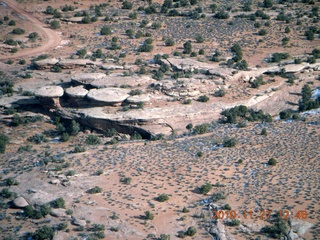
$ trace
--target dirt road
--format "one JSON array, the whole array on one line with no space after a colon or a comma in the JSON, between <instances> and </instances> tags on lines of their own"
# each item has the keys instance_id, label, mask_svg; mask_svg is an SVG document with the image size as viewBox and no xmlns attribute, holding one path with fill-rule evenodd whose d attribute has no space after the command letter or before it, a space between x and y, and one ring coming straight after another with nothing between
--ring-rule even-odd
<instances>
[{"instance_id":1,"label":"dirt road","mask_svg":"<svg viewBox=\"0 0 320 240\"><path fill-rule=\"evenodd\" d=\"M29 13L27 12L23 9L18 6L18 3L12 0L2 0L0 1L8 6L5 6L9 8L13 11L22 16L26 19L26 21L30 22L36 30L36 31L42 38L42 44L40 47L34 48L21 49L16 53L10 56L3 55L1 56L0 54L0 60L6 60L20 58L44 53L49 50L56 47L60 44L61 40L59 35L57 33L50 29L37 19Z\"/></svg>"}]
</instances>

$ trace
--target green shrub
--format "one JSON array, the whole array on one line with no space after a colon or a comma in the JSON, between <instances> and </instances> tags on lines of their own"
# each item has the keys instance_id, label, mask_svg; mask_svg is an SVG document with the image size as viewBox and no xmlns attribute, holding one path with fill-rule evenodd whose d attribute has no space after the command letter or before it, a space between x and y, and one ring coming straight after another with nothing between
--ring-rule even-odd
<instances>
[{"instance_id":1,"label":"green shrub","mask_svg":"<svg viewBox=\"0 0 320 240\"><path fill-rule=\"evenodd\" d=\"M231 206L229 204L225 204L223 207L224 210L231 210Z\"/></svg>"},{"instance_id":2,"label":"green shrub","mask_svg":"<svg viewBox=\"0 0 320 240\"><path fill-rule=\"evenodd\" d=\"M91 145L97 145L101 144L101 141L99 137L95 135L91 135L87 136L86 140L86 144Z\"/></svg>"},{"instance_id":3,"label":"green shrub","mask_svg":"<svg viewBox=\"0 0 320 240\"><path fill-rule=\"evenodd\" d=\"M260 134L263 135L267 136L265 135L267 135L267 131L266 128L264 128L262 129Z\"/></svg>"},{"instance_id":4,"label":"green shrub","mask_svg":"<svg viewBox=\"0 0 320 240\"><path fill-rule=\"evenodd\" d=\"M212 202L216 202L220 200L226 199L226 196L224 194L220 193L216 193L212 194L211 198Z\"/></svg>"},{"instance_id":5,"label":"green shrub","mask_svg":"<svg viewBox=\"0 0 320 240\"><path fill-rule=\"evenodd\" d=\"M205 95L203 95L199 97L198 100L200 102L208 102L209 101L209 97Z\"/></svg>"},{"instance_id":6,"label":"green shrub","mask_svg":"<svg viewBox=\"0 0 320 240\"><path fill-rule=\"evenodd\" d=\"M268 33L267 32L265 29L261 29L260 31L259 29L258 35L263 36L264 36Z\"/></svg>"},{"instance_id":7,"label":"green shrub","mask_svg":"<svg viewBox=\"0 0 320 240\"><path fill-rule=\"evenodd\" d=\"M202 124L194 126L193 131L192 130L193 134L203 134L208 132L209 131L209 127L210 125L206 123L205 123L203 124Z\"/></svg>"},{"instance_id":8,"label":"green shrub","mask_svg":"<svg viewBox=\"0 0 320 240\"><path fill-rule=\"evenodd\" d=\"M226 222L226 225L231 226L239 226L241 222L240 221L239 219L233 219L231 220Z\"/></svg>"},{"instance_id":9,"label":"green shrub","mask_svg":"<svg viewBox=\"0 0 320 240\"><path fill-rule=\"evenodd\" d=\"M65 200L61 197L59 198L58 198L50 202L51 207L56 208L65 208Z\"/></svg>"},{"instance_id":10,"label":"green shrub","mask_svg":"<svg viewBox=\"0 0 320 240\"><path fill-rule=\"evenodd\" d=\"M202 151L198 151L197 154L198 157L202 157L203 156L203 152Z\"/></svg>"},{"instance_id":11,"label":"green shrub","mask_svg":"<svg viewBox=\"0 0 320 240\"><path fill-rule=\"evenodd\" d=\"M10 20L8 23L9 26L15 26L16 24L17 23L13 20Z\"/></svg>"},{"instance_id":12,"label":"green shrub","mask_svg":"<svg viewBox=\"0 0 320 240\"><path fill-rule=\"evenodd\" d=\"M223 89L220 89L216 91L214 95L217 97L224 97L226 93L227 92Z\"/></svg>"},{"instance_id":13,"label":"green shrub","mask_svg":"<svg viewBox=\"0 0 320 240\"><path fill-rule=\"evenodd\" d=\"M7 178L3 180L6 187L7 186L19 185L19 182L13 178L12 177L8 177L10 178Z\"/></svg>"},{"instance_id":14,"label":"green shrub","mask_svg":"<svg viewBox=\"0 0 320 240\"><path fill-rule=\"evenodd\" d=\"M175 43L173 39L171 38L169 38L165 40L165 45L168 46L174 46Z\"/></svg>"},{"instance_id":15,"label":"green shrub","mask_svg":"<svg viewBox=\"0 0 320 240\"><path fill-rule=\"evenodd\" d=\"M48 141L46 137L42 134L36 134L32 136L30 136L27 140L30 142L32 142L36 144L40 144Z\"/></svg>"},{"instance_id":16,"label":"green shrub","mask_svg":"<svg viewBox=\"0 0 320 240\"><path fill-rule=\"evenodd\" d=\"M10 38L10 39L5 40L4 43L11 46L17 46L17 42L14 40Z\"/></svg>"},{"instance_id":17,"label":"green shrub","mask_svg":"<svg viewBox=\"0 0 320 240\"><path fill-rule=\"evenodd\" d=\"M14 88L14 83L12 81L6 74L1 71L0 72L0 95L5 94L10 94L14 92L13 86Z\"/></svg>"},{"instance_id":18,"label":"green shrub","mask_svg":"<svg viewBox=\"0 0 320 240\"><path fill-rule=\"evenodd\" d=\"M274 158L270 158L268 161L268 165L274 166L278 163L277 162Z\"/></svg>"},{"instance_id":19,"label":"green shrub","mask_svg":"<svg viewBox=\"0 0 320 240\"><path fill-rule=\"evenodd\" d=\"M183 207L182 211L183 213L187 213L191 211L185 207Z\"/></svg>"},{"instance_id":20,"label":"green shrub","mask_svg":"<svg viewBox=\"0 0 320 240\"><path fill-rule=\"evenodd\" d=\"M169 200L169 196L166 194L162 194L157 197L157 201L161 202L165 202L165 201Z\"/></svg>"},{"instance_id":21,"label":"green shrub","mask_svg":"<svg viewBox=\"0 0 320 240\"><path fill-rule=\"evenodd\" d=\"M153 215L150 211L146 211L145 214L145 216L144 216L146 220L153 220L154 218L154 213Z\"/></svg>"},{"instance_id":22,"label":"green shrub","mask_svg":"<svg viewBox=\"0 0 320 240\"><path fill-rule=\"evenodd\" d=\"M210 183L205 183L207 184L203 184L200 188L200 193L205 195L210 192L212 188L212 184Z\"/></svg>"},{"instance_id":23,"label":"green shrub","mask_svg":"<svg viewBox=\"0 0 320 240\"><path fill-rule=\"evenodd\" d=\"M35 233L32 234L32 239L37 240L52 239L54 235L54 229L45 225L46 226L43 226L37 229Z\"/></svg>"},{"instance_id":24,"label":"green shrub","mask_svg":"<svg viewBox=\"0 0 320 240\"><path fill-rule=\"evenodd\" d=\"M100 34L103 35L108 35L112 34L112 32L111 28L107 26L103 26L101 30L100 29Z\"/></svg>"},{"instance_id":25,"label":"green shrub","mask_svg":"<svg viewBox=\"0 0 320 240\"><path fill-rule=\"evenodd\" d=\"M50 22L50 27L53 29L59 29L60 27L60 22L58 20L54 20Z\"/></svg>"},{"instance_id":26,"label":"green shrub","mask_svg":"<svg viewBox=\"0 0 320 240\"><path fill-rule=\"evenodd\" d=\"M280 119L287 119L291 118L292 114L291 110L289 109L285 109L287 110L284 110L279 113L280 117Z\"/></svg>"},{"instance_id":27,"label":"green shrub","mask_svg":"<svg viewBox=\"0 0 320 240\"><path fill-rule=\"evenodd\" d=\"M236 146L237 142L237 139L235 138L226 138L225 140L224 138L223 145L225 147L232 147Z\"/></svg>"},{"instance_id":28,"label":"green shrub","mask_svg":"<svg viewBox=\"0 0 320 240\"><path fill-rule=\"evenodd\" d=\"M10 189L8 188L3 188L0 193L0 197L8 199L12 199L17 197L17 194L14 192L10 192Z\"/></svg>"},{"instance_id":29,"label":"green shrub","mask_svg":"<svg viewBox=\"0 0 320 240\"><path fill-rule=\"evenodd\" d=\"M75 147L73 151L73 153L77 153L84 152L87 150L83 147L78 145L76 146Z\"/></svg>"},{"instance_id":30,"label":"green shrub","mask_svg":"<svg viewBox=\"0 0 320 240\"><path fill-rule=\"evenodd\" d=\"M125 0L122 4L122 9L132 9L133 5L133 3L126 0L126 2Z\"/></svg>"},{"instance_id":31,"label":"green shrub","mask_svg":"<svg viewBox=\"0 0 320 240\"><path fill-rule=\"evenodd\" d=\"M197 230L194 226L190 226L192 227L189 227L185 233L185 235L190 236L194 236L197 232Z\"/></svg>"}]
</instances>

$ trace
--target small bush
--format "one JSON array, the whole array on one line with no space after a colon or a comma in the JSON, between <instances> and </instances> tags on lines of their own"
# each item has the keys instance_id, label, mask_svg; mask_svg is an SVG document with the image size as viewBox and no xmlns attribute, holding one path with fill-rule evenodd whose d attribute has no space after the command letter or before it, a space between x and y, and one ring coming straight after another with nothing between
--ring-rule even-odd
<instances>
[{"instance_id":1,"label":"small bush","mask_svg":"<svg viewBox=\"0 0 320 240\"><path fill-rule=\"evenodd\" d=\"M264 128L262 129L260 134L266 136L267 135L267 131L266 128Z\"/></svg>"},{"instance_id":2,"label":"small bush","mask_svg":"<svg viewBox=\"0 0 320 240\"><path fill-rule=\"evenodd\" d=\"M169 196L166 194L162 194L157 197L157 201L161 202L165 202L165 201L169 200Z\"/></svg>"},{"instance_id":3,"label":"small bush","mask_svg":"<svg viewBox=\"0 0 320 240\"><path fill-rule=\"evenodd\" d=\"M237 219L233 219L231 220L226 222L226 225L231 226L239 226L241 222L239 222L241 221Z\"/></svg>"},{"instance_id":4,"label":"small bush","mask_svg":"<svg viewBox=\"0 0 320 240\"><path fill-rule=\"evenodd\" d=\"M194 236L197 232L197 230L194 226L190 226L192 227L189 227L185 233L185 235L190 236Z\"/></svg>"},{"instance_id":5,"label":"small bush","mask_svg":"<svg viewBox=\"0 0 320 240\"><path fill-rule=\"evenodd\" d=\"M61 197L59 198L58 198L50 202L51 207L56 208L65 208L65 200Z\"/></svg>"},{"instance_id":6,"label":"small bush","mask_svg":"<svg viewBox=\"0 0 320 240\"><path fill-rule=\"evenodd\" d=\"M54 233L55 233L53 228L49 227L45 225L46 226L43 226L37 229L35 233L32 234L32 239L37 240L49 239L53 239Z\"/></svg>"},{"instance_id":7,"label":"small bush","mask_svg":"<svg viewBox=\"0 0 320 240\"><path fill-rule=\"evenodd\" d=\"M153 215L150 211L146 211L145 214L145 219L148 220L153 220L154 218L154 213Z\"/></svg>"},{"instance_id":8,"label":"small bush","mask_svg":"<svg viewBox=\"0 0 320 240\"><path fill-rule=\"evenodd\" d=\"M60 27L60 22L58 20L54 20L50 22L50 27L53 29L59 29Z\"/></svg>"},{"instance_id":9,"label":"small bush","mask_svg":"<svg viewBox=\"0 0 320 240\"><path fill-rule=\"evenodd\" d=\"M32 136L27 139L29 142L32 142L36 144L40 144L48 141L44 135L42 134L36 134Z\"/></svg>"},{"instance_id":10,"label":"small bush","mask_svg":"<svg viewBox=\"0 0 320 240\"><path fill-rule=\"evenodd\" d=\"M268 161L268 165L274 166L278 163L277 162L274 158L270 158Z\"/></svg>"},{"instance_id":11,"label":"small bush","mask_svg":"<svg viewBox=\"0 0 320 240\"><path fill-rule=\"evenodd\" d=\"M87 150L83 147L78 145L76 146L75 147L73 151L73 153L77 153L84 152Z\"/></svg>"},{"instance_id":12,"label":"small bush","mask_svg":"<svg viewBox=\"0 0 320 240\"><path fill-rule=\"evenodd\" d=\"M237 142L237 139L235 138L226 138L223 142L223 146L226 147L232 147L236 146Z\"/></svg>"},{"instance_id":13,"label":"small bush","mask_svg":"<svg viewBox=\"0 0 320 240\"><path fill-rule=\"evenodd\" d=\"M207 184L203 184L200 188L200 193L205 195L210 192L212 188L212 184L210 183L205 183Z\"/></svg>"},{"instance_id":14,"label":"small bush","mask_svg":"<svg viewBox=\"0 0 320 240\"><path fill-rule=\"evenodd\" d=\"M103 26L101 30L100 29L100 34L103 35L108 35L112 34L112 32L111 28L107 26Z\"/></svg>"},{"instance_id":15,"label":"small bush","mask_svg":"<svg viewBox=\"0 0 320 240\"><path fill-rule=\"evenodd\" d=\"M89 135L86 139L86 144L91 145L96 145L101 144L101 141L99 137L95 135Z\"/></svg>"},{"instance_id":16,"label":"small bush","mask_svg":"<svg viewBox=\"0 0 320 240\"><path fill-rule=\"evenodd\" d=\"M208 102L209 101L209 97L205 95L203 95L199 97L198 100L200 102Z\"/></svg>"},{"instance_id":17,"label":"small bush","mask_svg":"<svg viewBox=\"0 0 320 240\"><path fill-rule=\"evenodd\" d=\"M19 182L13 178L12 177L8 177L10 178L7 178L3 180L6 187L7 186L19 185Z\"/></svg>"}]
</instances>

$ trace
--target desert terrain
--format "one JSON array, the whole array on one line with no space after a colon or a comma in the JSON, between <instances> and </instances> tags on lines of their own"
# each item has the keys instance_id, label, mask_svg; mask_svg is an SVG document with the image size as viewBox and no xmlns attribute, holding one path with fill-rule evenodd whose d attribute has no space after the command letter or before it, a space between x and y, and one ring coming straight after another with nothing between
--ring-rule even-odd
<instances>
[{"instance_id":1,"label":"desert terrain","mask_svg":"<svg viewBox=\"0 0 320 240\"><path fill-rule=\"evenodd\" d=\"M220 240L265 239L320 239L319 173L320 55L319 1L308 0L286 1L162 0L146 1L80 1L0 0L0 235L2 239L212 239Z\"/></svg>"}]
</instances>

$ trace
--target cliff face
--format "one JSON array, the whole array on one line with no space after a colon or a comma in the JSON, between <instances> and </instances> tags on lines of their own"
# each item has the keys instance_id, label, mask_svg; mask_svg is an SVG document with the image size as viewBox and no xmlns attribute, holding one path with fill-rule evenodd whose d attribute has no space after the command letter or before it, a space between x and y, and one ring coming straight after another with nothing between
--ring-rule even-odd
<instances>
[{"instance_id":1,"label":"cliff face","mask_svg":"<svg viewBox=\"0 0 320 240\"><path fill-rule=\"evenodd\" d=\"M107 129L113 128L120 133L132 135L136 133L140 134L144 139L150 139L157 134L143 128L143 125L148 124L148 121L140 121L136 119L132 120L124 120L122 121L109 119L104 116L99 110L96 111L96 115L92 114L86 115L82 112L82 113L70 110L64 108L60 108L56 110L56 114L57 114L63 118L68 119L73 119L82 124L91 128L103 131Z\"/></svg>"}]
</instances>

